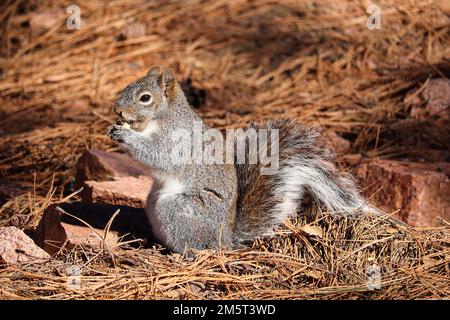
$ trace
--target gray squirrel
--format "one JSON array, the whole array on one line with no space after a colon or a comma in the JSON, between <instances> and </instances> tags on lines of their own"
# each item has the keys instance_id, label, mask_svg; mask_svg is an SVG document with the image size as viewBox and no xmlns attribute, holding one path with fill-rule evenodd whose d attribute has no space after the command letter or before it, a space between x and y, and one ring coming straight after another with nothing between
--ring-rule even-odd
<instances>
[{"instance_id":1,"label":"gray squirrel","mask_svg":"<svg viewBox=\"0 0 450 320\"><path fill-rule=\"evenodd\" d=\"M182 253L188 248L200 249L225 247L234 248L257 238L272 235L275 227L296 213L307 193L319 204L333 212L343 214L372 211L372 207L366 204L350 176L337 173L332 152L317 143L318 131L291 120L285 119L270 121L260 124L252 124L246 129L278 129L278 170L272 174L262 174L261 171L268 163L203 163L175 161L173 154L180 143L171 138L182 129L185 134L194 134L194 123L200 123L203 130L210 129L191 108L172 71L154 65L147 74L129 85L121 91L112 110L119 116L117 123L109 128L108 136L123 145L132 157L151 168L154 181L148 200L147 215L154 235L159 242L174 252Z\"/></svg>"}]
</instances>

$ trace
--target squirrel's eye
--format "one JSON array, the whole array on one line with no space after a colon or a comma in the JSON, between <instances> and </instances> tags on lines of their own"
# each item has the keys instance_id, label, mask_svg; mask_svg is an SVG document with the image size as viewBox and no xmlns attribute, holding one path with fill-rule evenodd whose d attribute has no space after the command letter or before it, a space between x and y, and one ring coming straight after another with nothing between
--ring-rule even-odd
<instances>
[{"instance_id":1,"label":"squirrel's eye","mask_svg":"<svg viewBox=\"0 0 450 320\"><path fill-rule=\"evenodd\" d=\"M152 97L151 95L147 93L143 93L139 98L139 102L142 104L147 105L151 103L152 101Z\"/></svg>"}]
</instances>

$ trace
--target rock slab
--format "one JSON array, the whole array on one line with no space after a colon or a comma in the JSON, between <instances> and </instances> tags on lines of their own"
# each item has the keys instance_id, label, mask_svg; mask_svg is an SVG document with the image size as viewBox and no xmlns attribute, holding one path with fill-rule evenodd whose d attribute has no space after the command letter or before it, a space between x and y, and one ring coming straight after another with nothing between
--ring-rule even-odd
<instances>
[{"instance_id":1,"label":"rock slab","mask_svg":"<svg viewBox=\"0 0 450 320\"><path fill-rule=\"evenodd\" d=\"M150 169L138 163L128 155L112 152L110 153L98 150L88 150L80 158L77 164L76 183L77 187L83 186L83 190L81 194L82 200L87 203L101 203L117 205L124 205L139 208L145 208L147 201L147 197L152 187L153 182Z\"/></svg>"},{"instance_id":2,"label":"rock slab","mask_svg":"<svg viewBox=\"0 0 450 320\"><path fill-rule=\"evenodd\" d=\"M103 245L104 230L108 222L116 211L120 209L119 213L113 221L110 229L105 240L106 244L112 246L116 245L122 240L146 239L149 236L150 230L144 210L123 206L118 206L99 204L90 204L78 202L69 203L53 204L46 209L36 230L34 236L36 243L48 253L53 255L63 248L71 250L74 246L81 246L85 248L101 249ZM70 215L63 213L68 212Z\"/></svg>"},{"instance_id":3,"label":"rock slab","mask_svg":"<svg viewBox=\"0 0 450 320\"><path fill-rule=\"evenodd\" d=\"M397 216L409 224L415 226L435 226L440 224L438 216L450 222L450 163L432 163L426 164L422 163L375 159L367 163L362 164L358 170L358 176L362 181L362 185L366 186L365 193L366 197L371 197L377 206L389 213L399 210Z\"/></svg>"}]
</instances>

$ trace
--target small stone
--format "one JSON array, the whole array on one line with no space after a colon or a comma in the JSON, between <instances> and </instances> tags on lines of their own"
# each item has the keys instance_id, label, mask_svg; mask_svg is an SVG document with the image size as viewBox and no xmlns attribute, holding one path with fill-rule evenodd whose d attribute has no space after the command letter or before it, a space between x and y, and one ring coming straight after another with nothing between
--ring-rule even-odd
<instances>
[{"instance_id":1,"label":"small stone","mask_svg":"<svg viewBox=\"0 0 450 320\"><path fill-rule=\"evenodd\" d=\"M413 106L411 110L411 116L416 119L421 120L425 120L434 117L443 120L450 120L450 80L446 78L438 78L436 79L431 79L420 95L422 100L419 99Z\"/></svg>"},{"instance_id":2,"label":"small stone","mask_svg":"<svg viewBox=\"0 0 450 320\"><path fill-rule=\"evenodd\" d=\"M35 12L31 13L29 23L30 27L33 32L37 33L51 28L58 24L59 21L62 25L64 22L64 11L59 10L55 9L50 9L52 10L48 10L40 12Z\"/></svg>"},{"instance_id":3,"label":"small stone","mask_svg":"<svg viewBox=\"0 0 450 320\"><path fill-rule=\"evenodd\" d=\"M17 264L34 262L38 263L50 258L48 254L34 243L32 239L27 236L23 231L15 227L12 226L8 227L0 227L0 264L13 265Z\"/></svg>"},{"instance_id":4,"label":"small stone","mask_svg":"<svg viewBox=\"0 0 450 320\"><path fill-rule=\"evenodd\" d=\"M318 140L318 143L332 150L337 154L342 154L348 152L350 149L351 145L350 141L349 141L342 137L332 130L322 130L321 135Z\"/></svg>"},{"instance_id":5,"label":"small stone","mask_svg":"<svg viewBox=\"0 0 450 320\"><path fill-rule=\"evenodd\" d=\"M146 28L145 24L138 22L129 25L123 29L122 34L123 35L125 39L130 39L142 37L146 35Z\"/></svg>"},{"instance_id":6,"label":"small stone","mask_svg":"<svg viewBox=\"0 0 450 320\"><path fill-rule=\"evenodd\" d=\"M347 154L343 156L343 160L347 165L352 166L357 166L362 160L362 155L360 154Z\"/></svg>"},{"instance_id":7,"label":"small stone","mask_svg":"<svg viewBox=\"0 0 450 320\"><path fill-rule=\"evenodd\" d=\"M90 106L87 100L78 99L74 101L70 105L71 110L77 113L80 113L89 114L90 110Z\"/></svg>"}]
</instances>

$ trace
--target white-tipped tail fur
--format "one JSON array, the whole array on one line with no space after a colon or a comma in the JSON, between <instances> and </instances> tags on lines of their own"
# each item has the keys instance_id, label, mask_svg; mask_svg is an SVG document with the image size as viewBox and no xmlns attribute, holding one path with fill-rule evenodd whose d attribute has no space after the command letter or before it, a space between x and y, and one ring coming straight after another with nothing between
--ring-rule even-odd
<instances>
[{"instance_id":1,"label":"white-tipped tail fur","mask_svg":"<svg viewBox=\"0 0 450 320\"><path fill-rule=\"evenodd\" d=\"M296 213L305 193L308 192L316 202L322 205L329 211L335 214L349 214L361 212L365 212L369 210L374 211L375 209L369 206L360 195L353 181L348 177L334 173L335 169L329 167L329 163L318 160L316 164L309 163L309 160L299 159L283 166L278 173L279 182L273 193L273 197L283 199L273 207L272 211L273 219L276 224L280 224L292 215Z\"/></svg>"},{"instance_id":2,"label":"white-tipped tail fur","mask_svg":"<svg viewBox=\"0 0 450 320\"><path fill-rule=\"evenodd\" d=\"M253 128L279 128L279 170L274 175L264 176L260 174L261 165L237 165L239 192L237 207L236 240L241 241L272 234L274 228L297 212L307 194L325 209L335 214L350 214L379 211L367 204L350 175L339 173L335 165L332 152L317 143L319 132L315 129L305 127L292 120L277 120L258 125L252 124Z\"/></svg>"}]
</instances>

